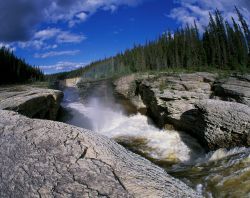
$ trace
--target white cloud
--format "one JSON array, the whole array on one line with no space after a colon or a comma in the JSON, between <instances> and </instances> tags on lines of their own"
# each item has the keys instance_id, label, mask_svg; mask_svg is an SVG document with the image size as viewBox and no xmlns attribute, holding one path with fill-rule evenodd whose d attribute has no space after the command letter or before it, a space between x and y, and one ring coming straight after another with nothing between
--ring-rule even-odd
<instances>
[{"instance_id":1,"label":"white cloud","mask_svg":"<svg viewBox=\"0 0 250 198\"><path fill-rule=\"evenodd\" d=\"M242 12L248 22L250 22L250 5L249 0L176 0L175 3L179 5L179 6L173 9L172 10L169 16L174 19L176 20L183 25L189 24L193 24L195 19L196 20L198 27L201 29L208 24L209 18L209 12L213 13L216 9L220 10L226 20L231 21L232 16L236 18L235 10L234 6L237 6Z\"/></svg>"},{"instance_id":2,"label":"white cloud","mask_svg":"<svg viewBox=\"0 0 250 198\"><path fill-rule=\"evenodd\" d=\"M4 42L25 41L29 40L32 36L33 31L40 23L45 22L50 24L54 24L58 22L58 21L68 23L70 27L78 23L83 22L89 17L99 10L107 10L112 12L116 10L120 5L134 6L144 0L73 0L11 0L5 1L1 0L0 3L0 22L1 26L0 37L0 41ZM48 35L53 32L40 32L40 35L46 34Z\"/></svg>"},{"instance_id":3,"label":"white cloud","mask_svg":"<svg viewBox=\"0 0 250 198\"><path fill-rule=\"evenodd\" d=\"M87 20L88 16L89 15L84 12L81 12L77 14L76 13L75 17L68 22L68 26L71 27L75 26L75 25L83 22Z\"/></svg>"},{"instance_id":4,"label":"white cloud","mask_svg":"<svg viewBox=\"0 0 250 198\"><path fill-rule=\"evenodd\" d=\"M54 37L61 32L61 30L57 28L46 28L48 29L41 30L35 33L34 37L35 39L46 40L50 39Z\"/></svg>"},{"instance_id":5,"label":"white cloud","mask_svg":"<svg viewBox=\"0 0 250 198\"><path fill-rule=\"evenodd\" d=\"M0 22L1 26L0 35L0 41L12 45L12 49L16 49L13 46L21 48L27 48L33 50L50 50L58 48L63 44L68 43L79 43L85 40L86 36L82 34L75 34L68 30L62 30L56 27L59 21L62 24L68 24L69 28L84 22L95 13L99 10L104 10L113 12L119 8L119 6L135 6L145 0L67 0L9 0L7 1L0 1ZM37 29L43 21L50 26L55 28Z\"/></svg>"},{"instance_id":6,"label":"white cloud","mask_svg":"<svg viewBox=\"0 0 250 198\"><path fill-rule=\"evenodd\" d=\"M75 34L68 31L64 31L58 28L48 28L46 29L40 30L34 33L34 34L33 38L29 41L23 42L19 42L17 43L18 47L23 48L31 48L37 50L44 50L53 49L57 48L59 44L68 43L79 43L86 39L86 37L84 35L80 34Z\"/></svg>"},{"instance_id":7,"label":"white cloud","mask_svg":"<svg viewBox=\"0 0 250 198\"><path fill-rule=\"evenodd\" d=\"M58 43L79 43L87 38L84 35L80 34L75 34L68 31L64 31L58 28L46 28L48 29L41 30L35 33L34 38L35 39L39 39L39 41L43 41L51 39L56 39L54 40Z\"/></svg>"},{"instance_id":8,"label":"white cloud","mask_svg":"<svg viewBox=\"0 0 250 198\"><path fill-rule=\"evenodd\" d=\"M65 51L52 51L44 53L37 53L33 56L36 58L45 58L59 56L72 56L77 54L81 51L77 50L69 50Z\"/></svg>"},{"instance_id":9,"label":"white cloud","mask_svg":"<svg viewBox=\"0 0 250 198\"><path fill-rule=\"evenodd\" d=\"M87 38L83 35L79 35L68 32L60 32L56 38L56 41L59 43L79 43L86 39Z\"/></svg>"},{"instance_id":10,"label":"white cloud","mask_svg":"<svg viewBox=\"0 0 250 198\"><path fill-rule=\"evenodd\" d=\"M23 48L28 48L38 50L42 50L55 49L59 46L56 44L48 44L42 40L30 40L32 41L22 42L18 42L17 45L19 47L25 49Z\"/></svg>"},{"instance_id":11,"label":"white cloud","mask_svg":"<svg viewBox=\"0 0 250 198\"><path fill-rule=\"evenodd\" d=\"M40 49L45 47L45 43L43 41L37 40L32 40L34 41L22 42L18 42L18 46L21 48L33 48L37 50L41 50Z\"/></svg>"},{"instance_id":12,"label":"white cloud","mask_svg":"<svg viewBox=\"0 0 250 198\"><path fill-rule=\"evenodd\" d=\"M58 72L68 71L80 68L81 67L88 65L90 63L78 62L61 61L57 63L52 65L48 65L40 66L40 70L41 69L46 73L44 74L48 74Z\"/></svg>"}]
</instances>

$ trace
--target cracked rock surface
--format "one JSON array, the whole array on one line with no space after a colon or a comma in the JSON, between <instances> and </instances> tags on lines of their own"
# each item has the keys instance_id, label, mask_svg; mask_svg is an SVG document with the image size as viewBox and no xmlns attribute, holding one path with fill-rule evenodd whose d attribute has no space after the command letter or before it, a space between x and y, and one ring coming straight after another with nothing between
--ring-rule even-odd
<instances>
[{"instance_id":1,"label":"cracked rock surface","mask_svg":"<svg viewBox=\"0 0 250 198\"><path fill-rule=\"evenodd\" d=\"M10 111L0 110L0 170L1 174L0 179L0 197L103 197L153 197L200 197L193 190L180 181L170 176L162 169L141 157L128 151L120 145L109 139L89 131L61 123L52 121L31 119Z\"/></svg>"}]
</instances>

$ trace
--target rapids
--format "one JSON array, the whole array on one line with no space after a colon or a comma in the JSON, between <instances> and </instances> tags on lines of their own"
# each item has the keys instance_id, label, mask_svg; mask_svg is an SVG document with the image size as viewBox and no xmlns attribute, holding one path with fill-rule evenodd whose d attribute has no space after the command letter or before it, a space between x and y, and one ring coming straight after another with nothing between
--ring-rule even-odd
<instances>
[{"instance_id":1,"label":"rapids","mask_svg":"<svg viewBox=\"0 0 250 198\"><path fill-rule=\"evenodd\" d=\"M141 155L156 164L166 169L167 172L173 176L180 179L195 189L206 197L250 197L250 149L246 148L235 148L231 150L220 149L214 152L206 153L195 139L184 132L172 130L162 130L157 128L147 116L137 112L128 112L124 107L124 103L119 102L111 91L106 86L101 85L85 98L80 95L78 90L74 88L66 88L64 91L65 96L62 105L68 113L60 120L79 127L86 128L115 140L132 151Z\"/></svg>"}]
</instances>

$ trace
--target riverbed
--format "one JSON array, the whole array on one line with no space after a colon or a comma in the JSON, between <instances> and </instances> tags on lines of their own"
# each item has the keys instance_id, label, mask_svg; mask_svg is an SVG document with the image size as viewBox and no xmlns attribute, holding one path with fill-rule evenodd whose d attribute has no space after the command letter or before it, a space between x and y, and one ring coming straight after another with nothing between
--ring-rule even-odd
<instances>
[{"instance_id":1,"label":"riverbed","mask_svg":"<svg viewBox=\"0 0 250 198\"><path fill-rule=\"evenodd\" d=\"M200 144L195 139L185 132L173 130L164 130L157 128L151 120L145 113L139 112L125 99L114 94L112 87L105 83L100 83L89 89L87 95L85 90L74 88L64 88L64 99L62 105L66 112L60 121L80 127L88 129L113 139L130 150L146 158L165 169L168 173L175 177L180 179L206 197L250 197L250 148L236 148L229 150L220 149L214 152L206 153Z\"/></svg>"}]
</instances>

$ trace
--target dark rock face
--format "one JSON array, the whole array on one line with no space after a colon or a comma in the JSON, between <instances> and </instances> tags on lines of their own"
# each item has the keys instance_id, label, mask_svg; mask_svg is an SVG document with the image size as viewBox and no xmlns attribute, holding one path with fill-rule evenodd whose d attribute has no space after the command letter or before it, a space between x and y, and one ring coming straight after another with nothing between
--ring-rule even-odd
<instances>
[{"instance_id":1,"label":"dark rock face","mask_svg":"<svg viewBox=\"0 0 250 198\"><path fill-rule=\"evenodd\" d=\"M154 165L150 162L128 151L124 148L113 141L92 132L58 122L51 121L30 119L18 114L15 112L0 110L0 170L1 174L0 179L0 197L116 197L195 197L199 197L194 191L181 182L171 177L162 169Z\"/></svg>"},{"instance_id":2,"label":"dark rock face","mask_svg":"<svg viewBox=\"0 0 250 198\"><path fill-rule=\"evenodd\" d=\"M215 150L219 148L230 148L240 146L250 146L250 108L245 105L233 102L227 102L216 100L203 100L196 104L197 110L197 120L193 124L193 132L197 137L205 143L210 150Z\"/></svg>"},{"instance_id":3,"label":"dark rock face","mask_svg":"<svg viewBox=\"0 0 250 198\"><path fill-rule=\"evenodd\" d=\"M61 91L48 89L35 88L26 86L15 86L17 87L0 88L0 109L5 110L10 110L15 111L23 115L27 116L31 118L39 118L44 119L55 120L60 106L60 102L63 96L63 94Z\"/></svg>"}]
</instances>

